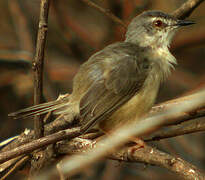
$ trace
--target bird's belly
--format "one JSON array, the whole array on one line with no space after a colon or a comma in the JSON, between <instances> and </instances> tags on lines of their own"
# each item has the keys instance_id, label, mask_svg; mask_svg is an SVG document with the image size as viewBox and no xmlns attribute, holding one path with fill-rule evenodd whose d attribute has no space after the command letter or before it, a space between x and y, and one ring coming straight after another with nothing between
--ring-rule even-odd
<instances>
[{"instance_id":1,"label":"bird's belly","mask_svg":"<svg viewBox=\"0 0 205 180\"><path fill-rule=\"evenodd\" d=\"M114 129L126 124L136 122L143 116L148 112L153 105L156 98L157 92L158 92L158 88L157 87L155 91L151 90L152 91L146 92L142 91L138 93L126 103L122 106L116 111L107 119L103 121L99 124L99 128L104 131L106 132Z\"/></svg>"}]
</instances>

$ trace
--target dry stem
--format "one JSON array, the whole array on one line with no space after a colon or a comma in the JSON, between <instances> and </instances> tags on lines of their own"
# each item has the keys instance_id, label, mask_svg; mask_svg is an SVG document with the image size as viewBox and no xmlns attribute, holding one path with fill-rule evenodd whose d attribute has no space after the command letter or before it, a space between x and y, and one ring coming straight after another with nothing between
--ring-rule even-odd
<instances>
[{"instance_id":1,"label":"dry stem","mask_svg":"<svg viewBox=\"0 0 205 180\"><path fill-rule=\"evenodd\" d=\"M40 16L38 34L37 39L36 52L35 57L33 62L34 80L34 105L39 104L42 102L43 81L43 76L44 56L44 52L48 27L47 25L48 21L49 1L50 0L41 0ZM34 125L35 137L38 138L42 137L44 132L44 127L43 120L41 116L35 116Z\"/></svg>"}]
</instances>

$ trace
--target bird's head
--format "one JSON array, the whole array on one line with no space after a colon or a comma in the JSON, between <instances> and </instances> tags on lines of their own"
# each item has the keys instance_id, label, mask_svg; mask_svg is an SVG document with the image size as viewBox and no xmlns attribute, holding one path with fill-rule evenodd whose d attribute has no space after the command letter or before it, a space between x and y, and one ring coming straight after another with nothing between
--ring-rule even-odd
<instances>
[{"instance_id":1,"label":"bird's head","mask_svg":"<svg viewBox=\"0 0 205 180\"><path fill-rule=\"evenodd\" d=\"M164 13L160 11L146 11L139 15L134 18L129 25L126 34L126 40L124 41L135 43L139 45L144 47L149 46L160 47L169 46L170 43L177 29L180 27L193 24L194 22L187 20L180 20L171 15Z\"/></svg>"}]
</instances>

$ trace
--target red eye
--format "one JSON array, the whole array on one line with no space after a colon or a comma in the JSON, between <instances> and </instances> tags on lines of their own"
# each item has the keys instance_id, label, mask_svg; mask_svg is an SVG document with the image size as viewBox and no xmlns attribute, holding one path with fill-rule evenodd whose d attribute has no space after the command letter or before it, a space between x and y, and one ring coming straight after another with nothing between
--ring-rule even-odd
<instances>
[{"instance_id":1,"label":"red eye","mask_svg":"<svg viewBox=\"0 0 205 180\"><path fill-rule=\"evenodd\" d=\"M160 20L157 20L153 22L156 27L161 27L163 24L164 23Z\"/></svg>"}]
</instances>

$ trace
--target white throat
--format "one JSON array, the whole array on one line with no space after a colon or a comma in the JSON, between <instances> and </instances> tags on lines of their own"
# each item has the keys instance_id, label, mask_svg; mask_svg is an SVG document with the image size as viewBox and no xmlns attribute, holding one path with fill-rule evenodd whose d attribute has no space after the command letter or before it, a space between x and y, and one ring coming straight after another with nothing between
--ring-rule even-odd
<instances>
[{"instance_id":1,"label":"white throat","mask_svg":"<svg viewBox=\"0 0 205 180\"><path fill-rule=\"evenodd\" d=\"M167 46L162 46L164 47L152 47L152 49L153 65L152 64L153 68L154 74L159 74L159 79L160 81L164 81L168 76L170 73L173 68L174 70L174 65L178 63L177 62L175 58L170 52Z\"/></svg>"}]
</instances>

